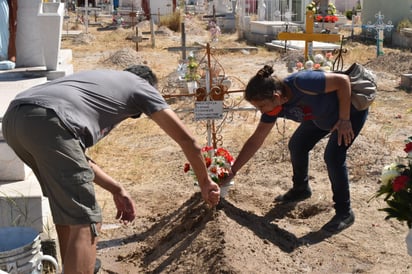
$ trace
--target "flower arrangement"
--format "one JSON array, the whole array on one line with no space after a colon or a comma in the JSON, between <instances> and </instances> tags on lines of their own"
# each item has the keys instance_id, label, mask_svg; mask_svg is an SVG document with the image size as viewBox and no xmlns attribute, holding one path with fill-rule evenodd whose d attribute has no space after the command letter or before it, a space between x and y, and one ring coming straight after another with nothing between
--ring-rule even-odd
<instances>
[{"instance_id":1,"label":"flower arrangement","mask_svg":"<svg viewBox=\"0 0 412 274\"><path fill-rule=\"evenodd\" d=\"M384 201L388 204L388 208L378 209L387 213L386 219L395 218L400 221L406 221L406 222L410 230L412 227L412 136L406 140L406 144L403 150L407 153L406 157L398 159L398 161L384 167L381 176L381 185L375 197L378 197L384 195Z\"/></svg>"},{"instance_id":2,"label":"flower arrangement","mask_svg":"<svg viewBox=\"0 0 412 274\"><path fill-rule=\"evenodd\" d=\"M234 157L227 150L223 148L214 148L211 146L206 146L202 148L202 154L204 158L206 166L208 170L208 173L212 180L220 186L223 181L228 177L232 165L234 161ZM198 185L197 179L189 163L185 163L184 168L184 172L192 175L196 180L195 184Z\"/></svg>"},{"instance_id":3,"label":"flower arrangement","mask_svg":"<svg viewBox=\"0 0 412 274\"><path fill-rule=\"evenodd\" d=\"M337 11L336 7L333 3L329 3L327 9L327 14L324 16L320 15L320 8L316 2L314 1L313 1L306 6L306 10L309 11L313 12L313 14L317 14L314 18L315 22L325 22L334 23L338 21L338 17L336 16L335 15Z\"/></svg>"},{"instance_id":4,"label":"flower arrangement","mask_svg":"<svg viewBox=\"0 0 412 274\"><path fill-rule=\"evenodd\" d=\"M185 76L185 80L188 81L195 81L200 79L200 76L197 71L199 65L196 59L193 55L189 55L188 57L187 70Z\"/></svg>"},{"instance_id":5,"label":"flower arrangement","mask_svg":"<svg viewBox=\"0 0 412 274\"><path fill-rule=\"evenodd\" d=\"M334 15L328 15L324 16L320 15L316 15L315 18L315 22L319 22L332 23L336 23L338 21L338 17Z\"/></svg>"},{"instance_id":6,"label":"flower arrangement","mask_svg":"<svg viewBox=\"0 0 412 274\"><path fill-rule=\"evenodd\" d=\"M332 67L332 60L333 56L331 52L327 52L324 57L322 54L316 54L314 57L304 63L300 62L296 63L296 68L298 71L301 70L319 70L330 71Z\"/></svg>"}]
</instances>

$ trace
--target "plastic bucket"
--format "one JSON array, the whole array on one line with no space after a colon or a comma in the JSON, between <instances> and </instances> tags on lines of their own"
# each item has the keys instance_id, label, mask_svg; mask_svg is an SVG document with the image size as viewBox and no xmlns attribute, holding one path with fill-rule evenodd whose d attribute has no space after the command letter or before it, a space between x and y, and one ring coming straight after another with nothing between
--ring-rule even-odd
<instances>
[{"instance_id":1,"label":"plastic bucket","mask_svg":"<svg viewBox=\"0 0 412 274\"><path fill-rule=\"evenodd\" d=\"M39 233L32 228L26 227L4 227L0 229L0 270L4 271L11 274L30 274L41 273L42 267L41 261L45 260L50 261L57 268L57 261L52 257L47 255L43 255L41 251L41 243Z\"/></svg>"}]
</instances>

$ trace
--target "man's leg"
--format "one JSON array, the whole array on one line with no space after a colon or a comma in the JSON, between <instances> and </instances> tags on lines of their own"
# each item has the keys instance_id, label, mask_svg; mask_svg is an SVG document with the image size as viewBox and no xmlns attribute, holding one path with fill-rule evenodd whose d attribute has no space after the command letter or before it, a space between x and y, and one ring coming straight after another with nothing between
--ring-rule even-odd
<instances>
[{"instance_id":1,"label":"man's leg","mask_svg":"<svg viewBox=\"0 0 412 274\"><path fill-rule=\"evenodd\" d=\"M90 274L94 273L96 258L96 250L97 238L92 230L90 225L87 224L83 225L56 225L56 229L58 234L61 258L62 258L63 270L65 274L79 273Z\"/></svg>"}]
</instances>

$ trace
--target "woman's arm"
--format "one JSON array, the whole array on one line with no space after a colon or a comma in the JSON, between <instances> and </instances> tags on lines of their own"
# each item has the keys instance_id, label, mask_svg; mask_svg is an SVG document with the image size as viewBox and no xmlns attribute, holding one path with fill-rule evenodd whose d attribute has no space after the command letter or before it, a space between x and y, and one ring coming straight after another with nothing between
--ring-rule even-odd
<instances>
[{"instance_id":1,"label":"woman's arm","mask_svg":"<svg viewBox=\"0 0 412 274\"><path fill-rule=\"evenodd\" d=\"M331 92L336 91L339 102L339 119L330 132L337 130L338 132L338 145L341 145L342 141L344 142L346 146L350 144L354 138L354 134L351 123L350 119L351 99L351 90L350 81L348 76L344 74L334 73L325 73L326 79L325 92Z\"/></svg>"},{"instance_id":2,"label":"woman's arm","mask_svg":"<svg viewBox=\"0 0 412 274\"><path fill-rule=\"evenodd\" d=\"M261 146L273 127L275 123L266 123L260 122L252 135L248 139L243 146L232 167L232 171L233 175L232 177L236 175L236 174L253 156Z\"/></svg>"},{"instance_id":3,"label":"woman's arm","mask_svg":"<svg viewBox=\"0 0 412 274\"><path fill-rule=\"evenodd\" d=\"M198 180L201 190L203 199L210 205L217 205L220 198L220 193L219 186L211 180L208 174L204 160L204 159L201 153L201 147L197 144L195 139L174 112L170 109L166 109L156 112L151 115L152 120L155 122L181 147L185 155L192 167Z\"/></svg>"},{"instance_id":4,"label":"woman's arm","mask_svg":"<svg viewBox=\"0 0 412 274\"><path fill-rule=\"evenodd\" d=\"M325 92L336 92L338 97L339 103L339 119L344 120L350 120L351 96L351 89L349 77L347 75L338 73L325 73Z\"/></svg>"}]
</instances>

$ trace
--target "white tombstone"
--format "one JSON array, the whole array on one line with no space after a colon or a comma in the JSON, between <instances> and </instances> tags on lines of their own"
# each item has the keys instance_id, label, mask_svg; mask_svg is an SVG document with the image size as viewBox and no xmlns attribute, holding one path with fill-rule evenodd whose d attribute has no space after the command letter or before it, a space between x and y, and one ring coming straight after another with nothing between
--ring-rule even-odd
<instances>
[{"instance_id":1,"label":"white tombstone","mask_svg":"<svg viewBox=\"0 0 412 274\"><path fill-rule=\"evenodd\" d=\"M16 48L16 67L39 67L44 66L48 70L56 70L58 65L58 61L61 43L61 36L64 14L64 3L50 2L44 2L41 0L18 0L17 19Z\"/></svg>"}]
</instances>

